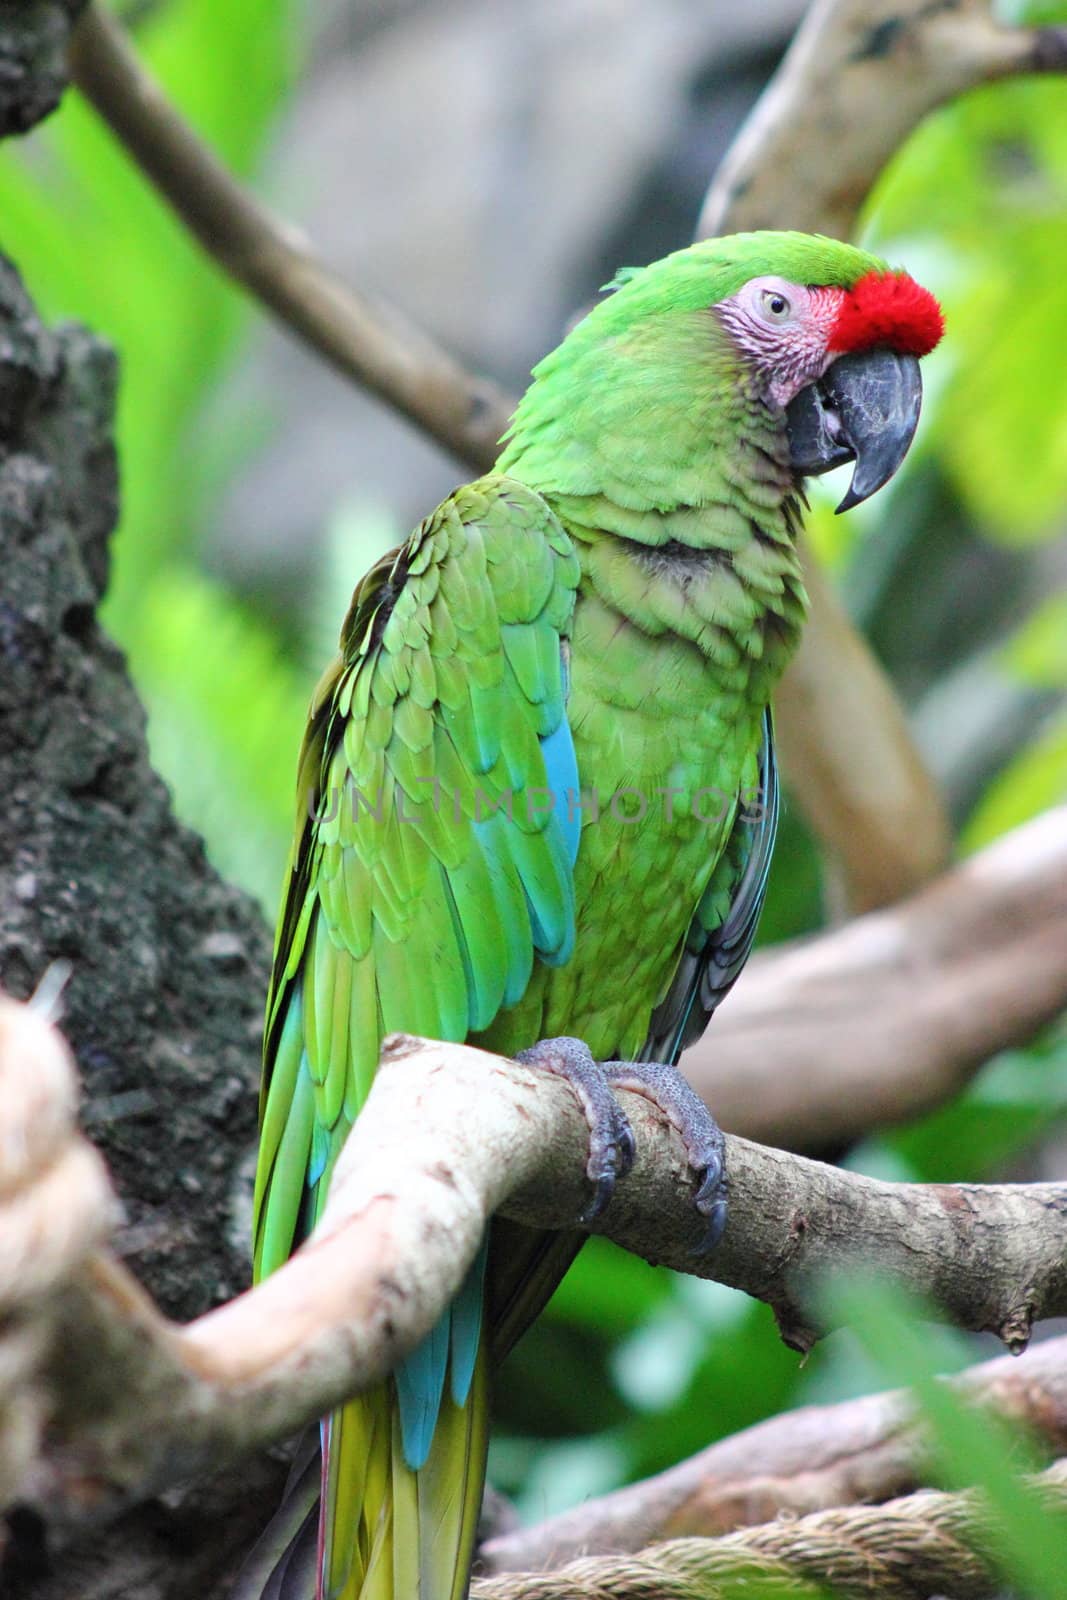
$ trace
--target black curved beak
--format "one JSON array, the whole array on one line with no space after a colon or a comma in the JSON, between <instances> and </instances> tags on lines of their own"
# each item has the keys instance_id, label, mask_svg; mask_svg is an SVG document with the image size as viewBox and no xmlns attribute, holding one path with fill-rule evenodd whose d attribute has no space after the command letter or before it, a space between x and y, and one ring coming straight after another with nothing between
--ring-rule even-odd
<instances>
[{"instance_id":1,"label":"black curved beak","mask_svg":"<svg viewBox=\"0 0 1067 1600\"><path fill-rule=\"evenodd\" d=\"M818 475L853 459L856 463L849 489L836 509L839 514L857 505L881 488L900 467L914 436L921 408L922 388L918 358L882 349L842 356L829 367L822 378L799 392L786 410L791 464L799 475Z\"/></svg>"}]
</instances>

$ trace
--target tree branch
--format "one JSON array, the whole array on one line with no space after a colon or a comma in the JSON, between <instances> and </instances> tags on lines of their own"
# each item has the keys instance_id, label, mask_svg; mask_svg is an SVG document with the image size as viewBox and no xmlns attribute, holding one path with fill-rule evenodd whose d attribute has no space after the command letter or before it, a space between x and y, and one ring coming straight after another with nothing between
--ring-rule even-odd
<instances>
[{"instance_id":1,"label":"tree branch","mask_svg":"<svg viewBox=\"0 0 1067 1600\"><path fill-rule=\"evenodd\" d=\"M776 732L783 770L804 814L829 856L831 910L859 913L891 903L932 879L948 863L951 841L950 824L941 793L920 756L891 681L848 616L819 563L804 540L802 550L810 609L797 652L782 678L776 697Z\"/></svg>"},{"instance_id":2,"label":"tree branch","mask_svg":"<svg viewBox=\"0 0 1067 1600\"><path fill-rule=\"evenodd\" d=\"M1005 76L1067 70L1067 28L1024 29L999 25L987 0L958 0L953 4L930 4L928 0L815 0L796 34L787 55L723 161L708 192L698 224L698 235L786 226L846 238L853 233L859 212L881 170L927 114L980 84Z\"/></svg>"},{"instance_id":3,"label":"tree branch","mask_svg":"<svg viewBox=\"0 0 1067 1600\"><path fill-rule=\"evenodd\" d=\"M27 1491L44 1504L111 1506L228 1462L286 1435L382 1376L427 1333L459 1286L493 1212L539 1227L571 1227L585 1200L586 1127L575 1097L565 1083L471 1048L395 1037L387 1041L372 1091L338 1161L324 1218L307 1244L265 1283L183 1329L166 1321L120 1265L96 1252L71 1274L60 1263L37 1285L15 1274L0 1291L49 1331L42 1385L52 1398L51 1426ZM678 1137L648 1101L630 1094L624 1100L636 1137L638 1159L596 1230L643 1256L738 1287L772 1304L785 1339L804 1350L828 1328L812 1312L812 1295L829 1273L876 1272L926 1296L963 1327L991 1329L1014 1348L1024 1347L1033 1318L1067 1312L1067 1269L1062 1244L1067 1185L915 1186L882 1183L733 1138L727 1142L732 1211L724 1240L710 1258L693 1258L703 1225L691 1203L693 1184ZM35 1051L24 1044L5 1064L4 1143L17 1153L24 1130L19 1078L35 1071ZM94 1350L91 1384L78 1352ZM23 1016L21 1038L45 1023Z\"/></svg>"},{"instance_id":4,"label":"tree branch","mask_svg":"<svg viewBox=\"0 0 1067 1600\"><path fill-rule=\"evenodd\" d=\"M769 1143L816 1151L837 1148L872 1130L913 1117L949 1099L994 1052L1026 1041L1067 1006L1067 808L1060 807L1011 832L907 901L817 937L755 957L705 1035L684 1057L685 1073L725 1127Z\"/></svg>"},{"instance_id":5,"label":"tree branch","mask_svg":"<svg viewBox=\"0 0 1067 1600\"><path fill-rule=\"evenodd\" d=\"M579 1505L543 1523L498 1535L479 1548L479 1568L482 1573L553 1570L581 1556L638 1551L650 1543L681 1537L717 1537L737 1529L850 1504L877 1503L912 1492L928 1482L928 1441L905 1392L895 1390L827 1406L812 1406L785 1412L719 1441L663 1473ZM1053 1458L1067 1452L1067 1336L1035 1343L1021 1358L1003 1357L977 1365L949 1382L970 1403L985 1405L1022 1426Z\"/></svg>"},{"instance_id":6,"label":"tree branch","mask_svg":"<svg viewBox=\"0 0 1067 1600\"><path fill-rule=\"evenodd\" d=\"M121 26L102 7L90 3L73 37L69 56L73 80L217 264L240 283L325 358L480 471L492 465L513 404L491 380L470 373L392 307L350 287L316 257L298 229L271 214L238 183L165 98L156 81L142 67Z\"/></svg>"}]
</instances>

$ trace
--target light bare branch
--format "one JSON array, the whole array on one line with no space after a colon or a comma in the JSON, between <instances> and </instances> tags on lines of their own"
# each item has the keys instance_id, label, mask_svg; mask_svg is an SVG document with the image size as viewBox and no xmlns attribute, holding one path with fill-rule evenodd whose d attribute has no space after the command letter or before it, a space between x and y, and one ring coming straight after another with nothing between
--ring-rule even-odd
<instances>
[{"instance_id":1,"label":"light bare branch","mask_svg":"<svg viewBox=\"0 0 1067 1600\"><path fill-rule=\"evenodd\" d=\"M776 698L776 728L783 771L814 833L828 853L830 911L860 913L893 902L929 881L948 863L952 836L943 797L918 751L890 679L848 617L833 587L805 542L803 556L810 611L797 652L782 679Z\"/></svg>"},{"instance_id":2,"label":"light bare branch","mask_svg":"<svg viewBox=\"0 0 1067 1600\"><path fill-rule=\"evenodd\" d=\"M928 113L981 84L1005 76L1067 70L1067 28L1016 28L997 23L989 0L958 0L953 4L930 4L928 0L814 0L781 66L742 129L709 188L698 226L698 236L784 226L846 238L852 234L861 208L883 168Z\"/></svg>"},{"instance_id":3,"label":"light bare branch","mask_svg":"<svg viewBox=\"0 0 1067 1600\"><path fill-rule=\"evenodd\" d=\"M305 1246L266 1282L183 1329L165 1320L122 1267L100 1251L93 1209L81 1252L56 1261L46 1278L18 1278L5 1289L18 1300L18 1330L38 1325L47 1335L36 1387L49 1397L50 1426L23 1492L49 1505L90 1502L96 1511L229 1461L285 1435L381 1377L428 1331L459 1287L489 1218L496 1211L533 1227L571 1227L587 1198L584 1174L587 1134L579 1104L564 1082L477 1050L396 1036L387 1041L374 1087L339 1159L323 1221ZM678 1136L647 1099L626 1094L638 1159L596 1229L640 1255L744 1289L773 1305L784 1337L803 1350L826 1330L812 1310L812 1294L829 1273L878 1272L926 1296L963 1327L992 1329L1015 1349L1025 1345L1033 1318L1067 1312L1067 1268L1062 1247L1067 1185L915 1186L882 1183L731 1137L727 1144L732 1211L724 1240L710 1258L693 1256L704 1226L692 1206L693 1183ZM0 1102L5 1148L23 1139L22 1095ZM3 1068L8 1081L33 1070L35 1051L24 1049ZM17 1201L2 1218L10 1234L18 1230ZM33 1196L37 1169L26 1168L24 1193ZM56 1159L81 1142L72 1128ZM87 1385L84 1351L93 1350L92 1383ZM75 1219L83 1214L76 1195L67 1197Z\"/></svg>"}]
</instances>

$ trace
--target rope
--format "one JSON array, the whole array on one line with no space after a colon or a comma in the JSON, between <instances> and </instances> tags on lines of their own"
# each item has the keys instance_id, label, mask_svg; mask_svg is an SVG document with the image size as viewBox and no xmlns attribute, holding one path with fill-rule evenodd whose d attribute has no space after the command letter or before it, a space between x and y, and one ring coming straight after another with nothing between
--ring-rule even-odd
<instances>
[{"instance_id":1,"label":"rope","mask_svg":"<svg viewBox=\"0 0 1067 1600\"><path fill-rule=\"evenodd\" d=\"M930 1595L949 1594L956 1600L991 1600L1003 1588L994 1557L993 1520L977 1492L922 1491L882 1505L838 1508L791 1520L782 1519L716 1539L684 1538L647 1548L636 1554L581 1558L554 1572L507 1574L474 1582L471 1600L717 1600L743 1590L764 1600L788 1596L806 1600L831 1594L843 1600L926 1600ZM1048 1510L1067 1511L1067 1458L1033 1480Z\"/></svg>"},{"instance_id":2,"label":"rope","mask_svg":"<svg viewBox=\"0 0 1067 1600\"><path fill-rule=\"evenodd\" d=\"M57 1292L111 1228L115 1215L115 1202L101 1157L76 1132L77 1085L68 1050L41 1012L0 997L0 1507L16 1497L36 1457L49 1410L49 1398L36 1380L51 1339Z\"/></svg>"}]
</instances>

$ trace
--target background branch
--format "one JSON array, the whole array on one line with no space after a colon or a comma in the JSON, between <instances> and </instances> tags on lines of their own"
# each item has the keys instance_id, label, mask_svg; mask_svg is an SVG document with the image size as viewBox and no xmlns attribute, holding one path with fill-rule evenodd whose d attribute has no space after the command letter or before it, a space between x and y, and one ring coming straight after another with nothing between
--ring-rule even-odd
<instances>
[{"instance_id":1,"label":"background branch","mask_svg":"<svg viewBox=\"0 0 1067 1600\"><path fill-rule=\"evenodd\" d=\"M762 1141L815 1151L838 1148L872 1130L913 1117L949 1099L994 1052L1026 1040L1067 1006L1067 808L1058 807L1006 835L910 899L812 939L757 955L702 1040L684 1056L686 1074L724 1126Z\"/></svg>"},{"instance_id":2,"label":"background branch","mask_svg":"<svg viewBox=\"0 0 1067 1600\"><path fill-rule=\"evenodd\" d=\"M776 733L783 770L802 810L829 857L829 910L858 913L891 903L933 878L949 859L952 832L941 793L919 753L891 681L851 620L806 541L801 544L810 610L797 652L784 674L776 695Z\"/></svg>"},{"instance_id":3,"label":"background branch","mask_svg":"<svg viewBox=\"0 0 1067 1600\"><path fill-rule=\"evenodd\" d=\"M980 84L1010 75L1067 70L1067 28L1024 29L999 25L987 0L958 0L952 5L929 4L929 0L814 0L782 64L738 135L709 188L697 229L701 237L732 231L788 226L846 238L854 231L859 211L884 166L928 113Z\"/></svg>"},{"instance_id":4,"label":"background branch","mask_svg":"<svg viewBox=\"0 0 1067 1600\"><path fill-rule=\"evenodd\" d=\"M440 346L404 319L396 309L348 285L317 258L297 228L271 214L240 185L168 101L153 77L142 67L120 24L103 8L90 3L73 37L70 50L71 77L216 263L335 366L380 397L477 470L484 471L492 464L513 403L491 380L469 373Z\"/></svg>"}]
</instances>

